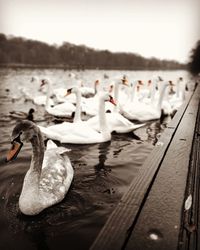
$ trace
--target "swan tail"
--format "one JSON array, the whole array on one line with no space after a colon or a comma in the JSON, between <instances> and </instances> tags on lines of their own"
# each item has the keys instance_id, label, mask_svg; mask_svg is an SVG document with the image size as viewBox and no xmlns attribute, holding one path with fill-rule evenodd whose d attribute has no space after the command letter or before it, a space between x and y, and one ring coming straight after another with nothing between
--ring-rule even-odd
<instances>
[{"instance_id":1,"label":"swan tail","mask_svg":"<svg viewBox=\"0 0 200 250\"><path fill-rule=\"evenodd\" d=\"M56 153L60 154L64 154L63 153L71 151L70 149L63 147L58 147L52 140L48 140L47 143L47 150L50 149L56 149Z\"/></svg>"},{"instance_id":2,"label":"swan tail","mask_svg":"<svg viewBox=\"0 0 200 250\"><path fill-rule=\"evenodd\" d=\"M47 149L50 149L57 148L57 146L52 140L48 140L47 143Z\"/></svg>"}]
</instances>

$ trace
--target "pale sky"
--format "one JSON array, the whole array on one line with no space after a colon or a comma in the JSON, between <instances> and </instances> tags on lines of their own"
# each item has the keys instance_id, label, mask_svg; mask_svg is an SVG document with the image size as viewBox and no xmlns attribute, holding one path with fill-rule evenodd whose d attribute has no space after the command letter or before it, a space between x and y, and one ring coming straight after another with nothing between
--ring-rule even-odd
<instances>
[{"instance_id":1,"label":"pale sky","mask_svg":"<svg viewBox=\"0 0 200 250\"><path fill-rule=\"evenodd\" d=\"M60 45L65 41L78 45L82 44L97 49L106 49L115 52L129 52L136 53L148 58L153 57L161 59L170 59L177 60L181 62L187 62L191 50L196 44L200 37L198 24L200 23L198 14L199 10L198 0L31 0L0 0L0 33L17 36L42 41L47 43Z\"/></svg>"}]
</instances>

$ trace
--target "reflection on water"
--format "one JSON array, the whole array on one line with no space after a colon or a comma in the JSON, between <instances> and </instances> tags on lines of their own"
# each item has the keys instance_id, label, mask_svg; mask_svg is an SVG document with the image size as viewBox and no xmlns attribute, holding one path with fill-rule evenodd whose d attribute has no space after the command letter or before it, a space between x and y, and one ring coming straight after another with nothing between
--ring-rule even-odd
<instances>
[{"instance_id":1,"label":"reflection on water","mask_svg":"<svg viewBox=\"0 0 200 250\"><path fill-rule=\"evenodd\" d=\"M10 137L12 130L15 125L17 118L10 116L10 111L22 111L27 113L30 108L34 108L35 111L34 116L36 123L45 126L56 122L53 118L45 115L44 108L36 106L30 101L26 102L23 96L20 95L19 87L27 86L32 76L37 75L41 77L47 76L51 78L54 86L61 87L64 82L66 86L70 86L71 80L68 76L69 72L58 70L1 70L0 84L0 132L1 136L0 151L0 222L1 226L0 239L0 249L44 249L88 249L94 240L109 216L139 170L145 159L153 148L170 119L169 117L161 121L154 121L139 129L134 134L120 135L114 134L111 141L106 143L91 145L72 145L68 144L64 145L72 150L68 153L74 169L75 173L73 182L68 194L62 202L45 210L39 215L32 217L24 216L19 212L18 201L22 186L24 176L29 168L32 150L30 144L25 144L19 155L17 160L5 165L5 157L7 152L10 147ZM79 78L82 78L84 82L91 86L94 80L99 79L102 83L102 89L112 78L126 74L134 78L146 79L156 72L130 72L106 71L108 78L104 79L105 71L86 71L84 72L76 72ZM173 72L171 77L174 77L181 72Z\"/></svg>"}]
</instances>

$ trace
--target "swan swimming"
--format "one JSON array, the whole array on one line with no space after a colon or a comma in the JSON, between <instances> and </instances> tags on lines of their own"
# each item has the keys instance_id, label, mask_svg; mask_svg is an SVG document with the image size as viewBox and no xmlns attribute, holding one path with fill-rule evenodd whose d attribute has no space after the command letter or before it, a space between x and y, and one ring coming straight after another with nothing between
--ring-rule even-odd
<instances>
[{"instance_id":1,"label":"swan swimming","mask_svg":"<svg viewBox=\"0 0 200 250\"><path fill-rule=\"evenodd\" d=\"M107 123L105 111L105 102L108 101L116 105L114 99L109 94L109 93L102 92L99 96L99 128L100 126L99 132L92 128L87 122L88 121L82 121L80 118L80 101L78 101L77 109L76 110L75 115L75 119L73 123L67 122L63 122L62 124L58 124L50 126L45 128L46 127L39 126L42 132L46 137L51 139L60 141L61 143L84 144L88 144L105 142L111 140L111 134ZM67 91L76 91L77 94L76 88L72 88L74 89L70 89ZM80 99L80 93L78 96L79 96Z\"/></svg>"},{"instance_id":2,"label":"swan swimming","mask_svg":"<svg viewBox=\"0 0 200 250\"><path fill-rule=\"evenodd\" d=\"M50 140L47 143L47 147L45 151L45 149L42 136L40 130L33 122L29 121L20 121L14 128L12 134L12 146L7 155L7 162L8 162L16 158L19 152L23 145L23 141L31 142L33 152L30 167L25 176L21 193L19 199L19 208L22 213L26 215L36 215L46 208L63 200L63 199L68 191L72 181L74 173L70 160L66 154L63 153L70 151L66 148L62 147L58 147L55 143Z\"/></svg>"}]
</instances>

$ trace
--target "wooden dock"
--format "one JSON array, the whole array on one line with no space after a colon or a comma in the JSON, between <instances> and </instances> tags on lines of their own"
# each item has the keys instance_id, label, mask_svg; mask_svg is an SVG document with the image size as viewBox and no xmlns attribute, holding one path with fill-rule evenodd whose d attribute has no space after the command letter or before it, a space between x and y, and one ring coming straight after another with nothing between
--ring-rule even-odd
<instances>
[{"instance_id":1,"label":"wooden dock","mask_svg":"<svg viewBox=\"0 0 200 250\"><path fill-rule=\"evenodd\" d=\"M193 92L188 95L186 100L163 133L154 149L144 163L140 171L127 190L112 213L89 250L116 250L120 249L131 250L200 250L200 244L200 151L200 110L199 106L200 92L200 83ZM192 206L185 210L185 201L190 194L192 197Z\"/></svg>"}]
</instances>

